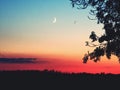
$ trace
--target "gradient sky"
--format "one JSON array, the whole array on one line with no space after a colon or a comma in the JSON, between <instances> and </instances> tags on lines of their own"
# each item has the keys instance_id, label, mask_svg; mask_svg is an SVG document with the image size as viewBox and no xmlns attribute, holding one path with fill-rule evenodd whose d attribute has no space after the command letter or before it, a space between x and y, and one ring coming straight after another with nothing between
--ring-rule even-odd
<instances>
[{"instance_id":1,"label":"gradient sky","mask_svg":"<svg viewBox=\"0 0 120 90\"><path fill-rule=\"evenodd\" d=\"M42 58L42 60L45 60L49 62L46 64L33 64L35 65L27 64L28 65L20 64L18 69L16 64L13 65L9 64L1 64L0 66L0 70L6 70L11 69L9 70L24 69L53 69L62 71L75 72L93 72L91 73L100 72L106 72L119 73L120 71L118 67L120 68L119 64L116 57L113 57L110 61L106 59L106 57L102 58L101 62L95 63L89 61L87 65L82 64L82 58L87 51L90 51L94 48L85 47L85 41L89 40L89 35L91 31L95 31L98 35L102 35L103 30L102 29L102 25L100 25L96 24L97 20L90 20L86 17L90 16L89 13L89 8L85 10L79 10L75 8L72 8L71 4L69 0L0 0L0 52L6 57L10 56L13 57L33 57ZM56 18L56 23L53 23L54 18Z\"/></svg>"}]
</instances>

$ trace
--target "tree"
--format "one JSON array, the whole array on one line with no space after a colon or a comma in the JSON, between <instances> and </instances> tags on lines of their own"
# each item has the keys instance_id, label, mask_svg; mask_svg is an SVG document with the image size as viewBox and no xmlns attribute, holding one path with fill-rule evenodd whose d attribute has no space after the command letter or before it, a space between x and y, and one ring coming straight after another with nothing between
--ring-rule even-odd
<instances>
[{"instance_id":1,"label":"tree","mask_svg":"<svg viewBox=\"0 0 120 90\"><path fill-rule=\"evenodd\" d=\"M92 31L90 36L89 38L93 41L89 42L87 40L86 45L87 46L95 47L95 49L91 52L87 54L86 53L83 59L83 63L87 63L87 62L89 59L94 61L95 62L100 61L101 56L107 55L106 56L109 60L111 57L111 55L114 55L118 57L119 63L120 61L120 0L70 0L72 4L72 7L77 7L77 9L85 9L90 6L91 7L93 8L90 10L90 14L95 16L97 20L97 23L100 24L100 23L103 24L104 34L100 36L97 36L94 31ZM99 43L98 45L94 44L94 42L98 42ZM87 18L91 19L90 17Z\"/></svg>"}]
</instances>

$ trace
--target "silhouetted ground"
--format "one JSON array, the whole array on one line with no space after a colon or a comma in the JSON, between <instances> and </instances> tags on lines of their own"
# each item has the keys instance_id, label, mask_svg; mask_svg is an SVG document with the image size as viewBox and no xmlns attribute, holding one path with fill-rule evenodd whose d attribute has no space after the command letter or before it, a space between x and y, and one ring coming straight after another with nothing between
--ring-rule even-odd
<instances>
[{"instance_id":1,"label":"silhouetted ground","mask_svg":"<svg viewBox=\"0 0 120 90\"><path fill-rule=\"evenodd\" d=\"M37 90L70 90L90 90L94 89L99 90L105 90L111 89L115 90L116 88L120 88L120 74L116 75L110 74L105 74L103 73L99 74L81 73L76 74L72 73L73 74L63 73L52 71L45 70L43 71L1 71L0 74L0 88L4 88L5 89L0 89L1 90L6 90L5 88L9 88L9 90L14 90L12 89L19 90L30 90L28 89Z\"/></svg>"}]
</instances>

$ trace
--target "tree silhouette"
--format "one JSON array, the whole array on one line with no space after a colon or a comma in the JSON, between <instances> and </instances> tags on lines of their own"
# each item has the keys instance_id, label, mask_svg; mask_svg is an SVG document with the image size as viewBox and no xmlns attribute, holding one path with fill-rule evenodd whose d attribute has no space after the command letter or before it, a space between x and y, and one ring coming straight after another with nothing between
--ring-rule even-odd
<instances>
[{"instance_id":1,"label":"tree silhouette","mask_svg":"<svg viewBox=\"0 0 120 90\"><path fill-rule=\"evenodd\" d=\"M87 62L89 59L94 61L95 62L100 61L101 56L107 55L106 56L109 60L111 57L111 55L114 55L118 57L119 63L120 61L120 0L70 0L72 4L72 7L77 7L79 9L85 9L89 6L93 8L90 11L90 15L94 15L97 20L98 25L100 23L101 23L105 26L103 26L104 32L104 34L100 36L97 36L94 31L92 31L90 36L89 38L93 41L89 42L87 40L86 45L86 46L95 47L95 49L91 52L87 54L86 53L83 59L83 63L87 63ZM94 44L94 42L98 42L98 45ZM92 20L94 20L89 17L88 18Z\"/></svg>"}]
</instances>

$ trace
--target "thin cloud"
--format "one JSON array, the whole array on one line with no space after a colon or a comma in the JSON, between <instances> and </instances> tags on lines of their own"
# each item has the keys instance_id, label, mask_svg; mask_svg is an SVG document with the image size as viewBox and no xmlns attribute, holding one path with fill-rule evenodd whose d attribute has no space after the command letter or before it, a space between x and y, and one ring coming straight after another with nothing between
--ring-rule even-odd
<instances>
[{"instance_id":1,"label":"thin cloud","mask_svg":"<svg viewBox=\"0 0 120 90\"><path fill-rule=\"evenodd\" d=\"M12 64L13 63L20 64L24 63L22 64L29 63L46 63L48 61L41 60L37 60L37 58L0 58L0 63L7 63Z\"/></svg>"}]
</instances>

